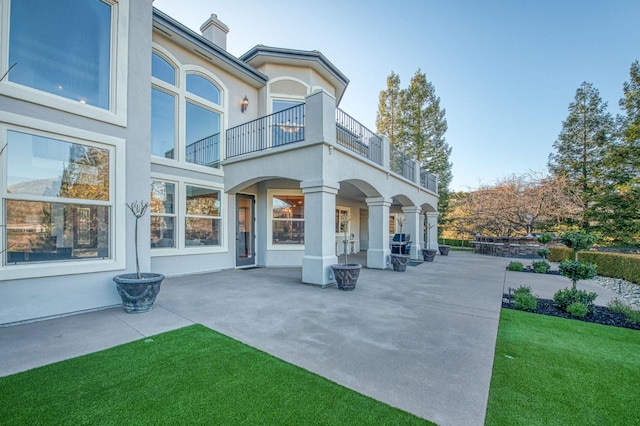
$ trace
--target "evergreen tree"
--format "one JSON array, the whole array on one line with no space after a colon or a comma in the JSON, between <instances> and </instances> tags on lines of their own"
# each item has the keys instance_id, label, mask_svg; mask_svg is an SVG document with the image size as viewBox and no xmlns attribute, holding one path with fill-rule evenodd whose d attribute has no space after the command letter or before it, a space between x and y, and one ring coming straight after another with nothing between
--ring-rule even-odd
<instances>
[{"instance_id":1,"label":"evergreen tree","mask_svg":"<svg viewBox=\"0 0 640 426\"><path fill-rule=\"evenodd\" d=\"M376 121L377 134L386 136L390 141L393 146L397 146L398 141L398 137L401 131L400 118L401 113L400 109L402 92L400 88L400 77L392 71L387 78L387 89L380 92L379 99L379 104Z\"/></svg>"},{"instance_id":2,"label":"evergreen tree","mask_svg":"<svg viewBox=\"0 0 640 426\"><path fill-rule=\"evenodd\" d=\"M614 123L612 116L607 111L607 103L600 98L598 90L590 83L585 82L576 90L575 100L569 104L569 116L563 123L561 133L553 145L556 153L550 153L548 167L553 174L564 177L580 191L581 201L581 209L580 226L584 229L589 227L590 221L594 216L594 195L598 193L598 188L602 183L603 174L602 172L604 152L611 148L613 139Z\"/></svg>"},{"instance_id":3,"label":"evergreen tree","mask_svg":"<svg viewBox=\"0 0 640 426\"><path fill-rule=\"evenodd\" d=\"M447 122L445 116L445 110L440 107L440 98L436 96L434 85L428 81L425 74L418 70L412 78L408 87L401 96L402 124L399 147L404 153L416 159L420 164L421 168L438 176L439 201L438 206L441 222L445 219L448 206L449 190L448 188L452 178L450 157L451 149L445 140L444 136L447 129Z\"/></svg>"},{"instance_id":4,"label":"evergreen tree","mask_svg":"<svg viewBox=\"0 0 640 426\"><path fill-rule=\"evenodd\" d=\"M630 78L623 86L623 96L619 102L623 114L618 117L618 141L609 151L605 152L604 161L605 178L603 191L599 194L597 206L599 229L612 243L634 245L640 245L640 63L636 60L630 67Z\"/></svg>"}]
</instances>

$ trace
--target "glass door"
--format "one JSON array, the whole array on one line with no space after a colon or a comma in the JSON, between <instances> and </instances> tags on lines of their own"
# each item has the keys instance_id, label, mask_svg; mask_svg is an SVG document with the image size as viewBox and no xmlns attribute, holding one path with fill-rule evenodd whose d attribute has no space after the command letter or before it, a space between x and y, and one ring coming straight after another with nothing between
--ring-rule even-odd
<instances>
[{"instance_id":1,"label":"glass door","mask_svg":"<svg viewBox=\"0 0 640 426\"><path fill-rule=\"evenodd\" d=\"M240 266L255 265L255 197L251 195L237 194L236 197L236 266Z\"/></svg>"}]
</instances>

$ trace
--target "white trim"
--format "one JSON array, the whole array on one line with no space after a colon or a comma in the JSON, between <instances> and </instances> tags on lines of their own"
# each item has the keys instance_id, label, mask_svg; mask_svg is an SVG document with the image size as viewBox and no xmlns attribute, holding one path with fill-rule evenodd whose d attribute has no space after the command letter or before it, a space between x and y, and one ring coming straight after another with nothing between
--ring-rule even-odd
<instances>
[{"instance_id":1,"label":"white trim","mask_svg":"<svg viewBox=\"0 0 640 426\"><path fill-rule=\"evenodd\" d=\"M175 184L176 193L175 208L175 216L176 218L175 229L176 248L154 248L150 249L150 257L174 256L200 254L225 253L229 251L227 229L229 219L228 206L228 194L224 192L224 185L207 181L180 177L175 175L160 173L151 173L151 180L157 180ZM220 217L216 220L220 220L219 237L220 245L216 246L207 246L197 247L185 245L185 226L184 222L186 217L186 185L215 190L220 192Z\"/></svg>"},{"instance_id":2,"label":"white trim","mask_svg":"<svg viewBox=\"0 0 640 426\"><path fill-rule=\"evenodd\" d=\"M301 190L291 189L267 189L267 230L266 228L267 236L267 251L271 250L278 251L305 251L305 244L295 245L273 244L273 230L272 226L273 220L273 195L302 195L304 200L304 194ZM306 222L306 217L304 220L296 219L296 221L301 221Z\"/></svg>"},{"instance_id":3,"label":"white trim","mask_svg":"<svg viewBox=\"0 0 640 426\"><path fill-rule=\"evenodd\" d=\"M6 141L7 130L13 130L93 146L101 146L110 151L110 160L109 205L111 210L110 225L110 243L111 259L48 262L18 265L0 265L0 281L4 280L78 274L121 270L125 268L126 246L125 242L126 234L126 227L122 224L126 223L125 200L125 140L108 135L87 131L33 118L0 111L0 141ZM0 180L2 199L6 199L4 171ZM4 220L4 200L0 209L0 221ZM4 243L5 234L0 235L1 247ZM6 170L4 164L6 157L3 153L2 170Z\"/></svg>"},{"instance_id":4,"label":"white trim","mask_svg":"<svg viewBox=\"0 0 640 426\"><path fill-rule=\"evenodd\" d=\"M110 65L109 110L80 103L73 100L11 82L6 78L0 82L0 94L10 97L49 107L73 114L124 127L127 127L128 61L129 31L129 0L101 0L112 6L112 23ZM10 0L0 0L0 40L0 75L4 74L10 65L8 65Z\"/></svg>"}]
</instances>

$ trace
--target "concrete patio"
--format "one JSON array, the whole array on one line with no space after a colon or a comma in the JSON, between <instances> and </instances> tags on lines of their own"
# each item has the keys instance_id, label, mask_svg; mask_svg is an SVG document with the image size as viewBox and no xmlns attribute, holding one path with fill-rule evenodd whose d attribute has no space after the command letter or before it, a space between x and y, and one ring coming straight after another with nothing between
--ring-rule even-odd
<instances>
[{"instance_id":1,"label":"concrete patio","mask_svg":"<svg viewBox=\"0 0 640 426\"><path fill-rule=\"evenodd\" d=\"M245 270L229 270L206 274L167 278L151 313L135 315L127 314L119 307L30 323L0 327L0 377L54 362L97 351L155 334L199 323L364 394L442 425L480 425L484 423L503 288L530 285L542 298L571 284L566 278L504 271L510 259L491 257L462 252L451 252L449 256L437 256L435 261L408 268L405 273L363 269L355 292L341 292L335 286L323 289L300 284L301 268L261 268ZM580 288L599 292L598 305L616 295L586 281ZM362 254L349 258L355 262Z\"/></svg>"}]
</instances>

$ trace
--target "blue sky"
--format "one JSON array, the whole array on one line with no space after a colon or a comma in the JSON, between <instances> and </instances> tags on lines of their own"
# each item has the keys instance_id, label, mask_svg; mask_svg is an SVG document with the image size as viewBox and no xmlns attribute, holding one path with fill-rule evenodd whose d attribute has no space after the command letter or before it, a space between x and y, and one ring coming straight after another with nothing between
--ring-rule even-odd
<instances>
[{"instance_id":1,"label":"blue sky","mask_svg":"<svg viewBox=\"0 0 640 426\"><path fill-rule=\"evenodd\" d=\"M154 6L196 31L212 12L229 27L227 50L238 57L257 44L307 50L319 50L351 80L340 105L342 109L374 131L379 92L386 87L386 76L393 70L400 76L403 88L419 67L435 87L448 121L447 141L452 148L453 175L452 190L468 190L513 174L546 170L546 163L576 90L584 80L593 83L614 115L619 112L618 103L632 62L640 57L640 1L636 0L529 0L463 1L397 0L393 2L330 0L312 2L301 0L244 1L198 0L155 0Z\"/></svg>"}]
</instances>

